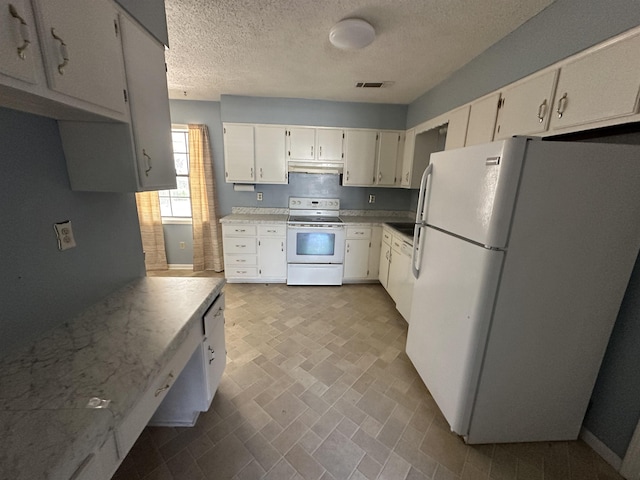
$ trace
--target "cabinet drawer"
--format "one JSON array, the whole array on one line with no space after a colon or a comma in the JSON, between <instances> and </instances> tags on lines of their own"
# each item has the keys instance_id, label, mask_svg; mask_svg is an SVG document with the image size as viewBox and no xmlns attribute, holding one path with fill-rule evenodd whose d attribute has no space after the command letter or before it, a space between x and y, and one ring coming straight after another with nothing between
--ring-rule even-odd
<instances>
[{"instance_id":1,"label":"cabinet drawer","mask_svg":"<svg viewBox=\"0 0 640 480\"><path fill-rule=\"evenodd\" d=\"M392 235L392 237L391 248L398 253L401 253L403 249L403 245L409 245L406 241L404 237L400 235Z\"/></svg>"},{"instance_id":2,"label":"cabinet drawer","mask_svg":"<svg viewBox=\"0 0 640 480\"><path fill-rule=\"evenodd\" d=\"M387 244L390 245L391 243L392 235L390 231L386 229L383 229L382 236L382 241Z\"/></svg>"},{"instance_id":3,"label":"cabinet drawer","mask_svg":"<svg viewBox=\"0 0 640 480\"><path fill-rule=\"evenodd\" d=\"M202 332L200 324L193 324L187 336L168 363L152 380L149 387L116 429L116 439L118 447L118 451L122 459L127 454L169 391L196 349L200 347L202 339Z\"/></svg>"},{"instance_id":4,"label":"cabinet drawer","mask_svg":"<svg viewBox=\"0 0 640 480\"><path fill-rule=\"evenodd\" d=\"M256 238L232 237L224 237L223 242L224 252L227 254L257 254Z\"/></svg>"},{"instance_id":5,"label":"cabinet drawer","mask_svg":"<svg viewBox=\"0 0 640 480\"><path fill-rule=\"evenodd\" d=\"M256 236L256 225L249 225L243 224L241 225L223 225L222 227L224 236L230 235L239 236Z\"/></svg>"},{"instance_id":6,"label":"cabinet drawer","mask_svg":"<svg viewBox=\"0 0 640 480\"><path fill-rule=\"evenodd\" d=\"M258 277L258 272L257 267L245 267L247 268L239 267L234 267L225 270L225 276L228 278L249 278Z\"/></svg>"},{"instance_id":7,"label":"cabinet drawer","mask_svg":"<svg viewBox=\"0 0 640 480\"><path fill-rule=\"evenodd\" d=\"M258 226L258 231L260 236L286 236L286 225L262 225Z\"/></svg>"},{"instance_id":8,"label":"cabinet drawer","mask_svg":"<svg viewBox=\"0 0 640 480\"><path fill-rule=\"evenodd\" d=\"M225 255L225 263L228 267L232 267L236 266L240 267L245 266L253 266L257 265L257 255L244 255L240 254L238 255Z\"/></svg>"},{"instance_id":9,"label":"cabinet drawer","mask_svg":"<svg viewBox=\"0 0 640 480\"><path fill-rule=\"evenodd\" d=\"M346 238L351 239L369 239L371 236L371 227L347 227Z\"/></svg>"}]
</instances>

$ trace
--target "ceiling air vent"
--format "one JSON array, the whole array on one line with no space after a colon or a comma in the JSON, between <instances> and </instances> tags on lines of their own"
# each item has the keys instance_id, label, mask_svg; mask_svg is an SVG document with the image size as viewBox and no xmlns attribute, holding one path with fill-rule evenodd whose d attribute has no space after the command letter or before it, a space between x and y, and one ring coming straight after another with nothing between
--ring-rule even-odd
<instances>
[{"instance_id":1,"label":"ceiling air vent","mask_svg":"<svg viewBox=\"0 0 640 480\"><path fill-rule=\"evenodd\" d=\"M394 84L394 82L386 81L388 82L358 82L355 84L356 88L379 88L388 87Z\"/></svg>"}]
</instances>

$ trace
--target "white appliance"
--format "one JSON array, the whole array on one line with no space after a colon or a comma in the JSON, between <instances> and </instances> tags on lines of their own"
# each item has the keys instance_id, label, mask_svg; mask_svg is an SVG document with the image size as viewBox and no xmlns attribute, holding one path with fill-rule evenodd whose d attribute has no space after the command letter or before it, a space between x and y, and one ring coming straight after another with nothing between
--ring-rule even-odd
<instances>
[{"instance_id":1,"label":"white appliance","mask_svg":"<svg viewBox=\"0 0 640 480\"><path fill-rule=\"evenodd\" d=\"M342 285L345 242L345 228L342 220L338 217L340 205L339 199L332 198L328 199L295 197L290 197L289 202L290 215L287 224L287 261L288 265L287 280L287 285Z\"/></svg>"},{"instance_id":2,"label":"white appliance","mask_svg":"<svg viewBox=\"0 0 640 480\"><path fill-rule=\"evenodd\" d=\"M490 443L565 440L577 438L590 396L640 245L640 148L633 146L553 142L516 137L504 141L433 154L422 181L414 239L413 267L415 279L406 351L454 432L463 436L468 443Z\"/></svg>"}]
</instances>

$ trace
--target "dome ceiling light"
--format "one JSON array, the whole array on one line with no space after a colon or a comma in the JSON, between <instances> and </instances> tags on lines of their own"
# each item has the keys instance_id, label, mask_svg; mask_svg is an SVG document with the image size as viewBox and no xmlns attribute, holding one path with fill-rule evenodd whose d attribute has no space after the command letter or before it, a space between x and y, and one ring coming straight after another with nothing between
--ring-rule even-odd
<instances>
[{"instance_id":1,"label":"dome ceiling light","mask_svg":"<svg viewBox=\"0 0 640 480\"><path fill-rule=\"evenodd\" d=\"M375 39L375 31L372 25L364 20L355 18L351 18L340 21L331 28L329 35L329 39L332 45L341 49L358 49L363 48L370 44Z\"/></svg>"}]
</instances>

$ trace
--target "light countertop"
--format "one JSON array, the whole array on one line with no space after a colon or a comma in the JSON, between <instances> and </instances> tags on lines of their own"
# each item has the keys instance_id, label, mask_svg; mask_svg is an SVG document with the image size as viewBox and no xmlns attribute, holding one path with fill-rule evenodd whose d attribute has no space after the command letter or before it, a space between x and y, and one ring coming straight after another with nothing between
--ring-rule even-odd
<instances>
[{"instance_id":1,"label":"light countertop","mask_svg":"<svg viewBox=\"0 0 640 480\"><path fill-rule=\"evenodd\" d=\"M225 280L217 278L182 278L146 277L134 280L68 321L45 333L33 343L13 351L0 359L0 479L69 478L87 455L97 450L135 405L159 372L168 362L184 340L191 326L200 321L207 308L222 290ZM92 396L112 400L107 410L87 409L87 402Z\"/></svg>"}]
</instances>

